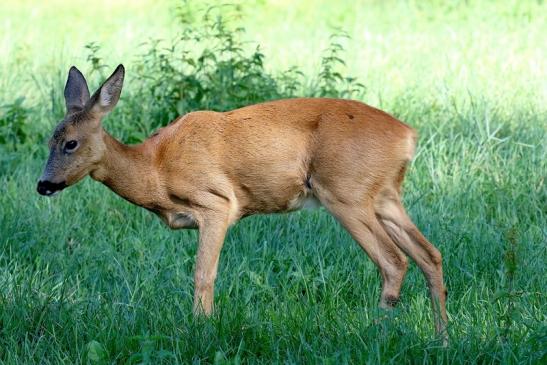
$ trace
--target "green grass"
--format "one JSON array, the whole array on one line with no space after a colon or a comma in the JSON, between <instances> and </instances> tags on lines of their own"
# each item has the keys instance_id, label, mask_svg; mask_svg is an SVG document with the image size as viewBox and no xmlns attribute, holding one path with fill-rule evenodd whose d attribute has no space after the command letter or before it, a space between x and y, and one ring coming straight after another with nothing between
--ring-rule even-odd
<instances>
[{"instance_id":1,"label":"green grass","mask_svg":"<svg viewBox=\"0 0 547 365\"><path fill-rule=\"evenodd\" d=\"M421 136L418 151L405 183L405 204L416 223L443 254L448 296L450 345L444 350L435 339L426 286L420 271L412 264L405 280L400 304L392 314L378 310L380 278L373 264L332 217L323 210L247 218L230 229L222 254L216 288L216 315L210 320L194 319L191 311L196 231L169 231L155 216L122 200L89 178L50 200L35 194L35 184L47 156L45 139L60 116L62 86L68 66L75 63L86 73L92 71L84 46L93 40L102 47L98 53L109 66L124 62L130 75L118 111L105 121L105 127L124 140L133 140L156 125L151 111L139 107L154 102L139 89L146 84L135 75L151 66L138 57L148 49L134 46L147 36L171 39L180 28L173 15L176 3L126 2L111 6L105 1L46 6L24 1L0 6L0 182L0 363L286 363L411 363L434 364L473 363L546 363L547 329L545 288L547 249L546 193L547 45L541 36L547 33L547 7L540 2L428 2L428 6L407 2L380 3L348 1L340 4L305 1L291 7L287 1L257 1L243 6L237 23L248 29L241 39L260 43L265 55L265 74L275 76L295 63L305 74L299 93L310 93L333 27L343 27L352 37L342 41L347 68L335 65L344 74L356 75L368 90L360 98L391 113L415 127ZM200 24L198 3L186 4L192 24ZM91 74L92 88L97 86L100 71ZM212 85L211 100L218 96Z\"/></svg>"}]
</instances>

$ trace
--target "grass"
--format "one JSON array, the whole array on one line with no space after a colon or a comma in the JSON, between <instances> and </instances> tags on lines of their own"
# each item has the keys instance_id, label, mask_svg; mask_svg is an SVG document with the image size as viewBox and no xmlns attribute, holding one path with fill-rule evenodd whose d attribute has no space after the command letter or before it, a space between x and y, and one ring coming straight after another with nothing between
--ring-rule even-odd
<instances>
[{"instance_id":1,"label":"grass","mask_svg":"<svg viewBox=\"0 0 547 365\"><path fill-rule=\"evenodd\" d=\"M33 191L46 157L45 139L62 112L60 95L68 64L77 63L87 73L93 70L85 45L94 40L99 46L100 65L125 62L130 76L118 111L104 122L107 129L129 142L156 126L150 116L169 105L169 94L161 95L157 110L141 109L138 104L153 105L153 98L140 90L148 84L136 76L158 64L145 63L139 55L149 48L133 46L147 35L169 39L179 28L174 3L126 2L111 6L101 0L84 12L79 2L67 7L56 3L49 7L25 1L16 4L0 3L1 27L10 31L0 38L0 240L0 363L280 363L411 363L434 364L473 363L545 363L547 343L545 286L547 250L546 193L546 45L541 38L547 31L545 5L539 2L430 2L428 7L411 2L374 3L346 2L318 7L306 1L290 7L284 2L256 2L242 7L235 22L248 30L239 39L260 42L265 58L262 74L275 79L283 95L283 81L277 77L293 63L305 71L296 93L313 94L322 55L334 27L343 27L352 37L341 41L347 68L335 62L337 71L357 76L367 89L359 98L390 112L413 126L421 133L418 153L405 182L405 204L416 223L443 254L448 297L450 344L445 350L435 341L426 287L421 272L412 264L405 281L400 305L392 314L378 310L380 278L375 268L339 224L323 210L247 218L230 229L222 254L216 288L217 313L211 320L195 319L191 313L196 231L169 231L150 213L130 205L89 178L54 199L43 199ZM198 75L213 101L222 86L214 67ZM185 18L197 27L200 3L187 3ZM225 96L223 108L245 101ZM93 89L100 78L100 69L91 75ZM70 24L80 31L66 32Z\"/></svg>"}]
</instances>

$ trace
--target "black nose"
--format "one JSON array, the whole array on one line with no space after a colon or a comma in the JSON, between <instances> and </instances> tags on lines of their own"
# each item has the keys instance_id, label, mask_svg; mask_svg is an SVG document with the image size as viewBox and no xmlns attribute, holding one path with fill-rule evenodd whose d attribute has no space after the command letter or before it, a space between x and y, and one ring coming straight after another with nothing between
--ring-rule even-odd
<instances>
[{"instance_id":1,"label":"black nose","mask_svg":"<svg viewBox=\"0 0 547 365\"><path fill-rule=\"evenodd\" d=\"M39 181L37 187L37 192L42 195L49 196L60 190L64 189L66 187L66 183L64 181L60 183L55 183L48 181Z\"/></svg>"}]
</instances>

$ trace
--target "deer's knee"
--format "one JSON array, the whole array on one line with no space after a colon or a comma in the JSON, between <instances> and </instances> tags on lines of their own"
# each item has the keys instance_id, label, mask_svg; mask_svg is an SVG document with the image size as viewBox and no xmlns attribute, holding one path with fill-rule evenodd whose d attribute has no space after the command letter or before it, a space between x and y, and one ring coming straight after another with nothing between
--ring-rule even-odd
<instances>
[{"instance_id":1,"label":"deer's knee","mask_svg":"<svg viewBox=\"0 0 547 365\"><path fill-rule=\"evenodd\" d=\"M432 265L437 269L442 267L442 255L438 249L434 247L432 247L430 253L429 252Z\"/></svg>"}]
</instances>

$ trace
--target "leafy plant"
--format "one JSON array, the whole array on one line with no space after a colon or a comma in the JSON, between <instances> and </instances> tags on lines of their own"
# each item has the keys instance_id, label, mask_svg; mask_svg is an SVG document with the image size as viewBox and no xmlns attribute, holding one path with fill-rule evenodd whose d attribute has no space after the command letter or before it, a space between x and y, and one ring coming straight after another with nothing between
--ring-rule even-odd
<instances>
[{"instance_id":1,"label":"leafy plant","mask_svg":"<svg viewBox=\"0 0 547 365\"><path fill-rule=\"evenodd\" d=\"M98 74L102 78L104 78L104 74L103 70L108 66L104 64L103 59L100 55L100 51L101 47L95 42L91 42L85 45L88 52L86 59L90 66L90 71L89 69L88 76Z\"/></svg>"},{"instance_id":2,"label":"leafy plant","mask_svg":"<svg viewBox=\"0 0 547 365\"><path fill-rule=\"evenodd\" d=\"M336 33L321 62L321 69L314 83L304 88L304 73L295 66L274 75L265 68L265 56L258 45L250 46L245 40L245 29L232 25L239 16L238 6L220 5L211 7L202 13L201 20L198 26L193 20L196 15L184 11L180 17L181 34L172 41L154 39L144 44L144 51L135 62L136 75L132 82L132 94L124 115L132 120L131 128L127 130L129 142L141 140L153 130L165 125L178 116L194 110L211 110L224 111L270 100L300 96L355 97L364 93L364 86L351 77L343 77L339 70L344 64L342 57L343 47L336 41L341 35ZM101 68L98 57L89 56L92 69ZM98 52L98 47L88 46L92 53Z\"/></svg>"},{"instance_id":3,"label":"leafy plant","mask_svg":"<svg viewBox=\"0 0 547 365\"><path fill-rule=\"evenodd\" d=\"M345 38L350 38L347 34L341 31L331 34L329 47L323 51L323 56L321 60L321 68L316 83L314 96L342 98L350 98L363 95L365 91L365 86L354 77L344 77L338 69L346 65L342 55L344 49L340 41Z\"/></svg>"},{"instance_id":4,"label":"leafy plant","mask_svg":"<svg viewBox=\"0 0 547 365\"><path fill-rule=\"evenodd\" d=\"M294 70L283 74L282 81L290 86L284 88L279 85L280 81L264 69L264 55L257 45L252 52L246 52L243 41L244 29L231 26L227 17L214 12L220 7L213 7L206 11L202 18L203 23L200 27L190 26L184 22L181 36L170 44L161 40L151 40L139 63L136 81L138 94L150 101L148 107L152 118L163 125L175 117L188 111L200 109L223 110L240 107L250 103L282 97L282 91L294 90L296 83Z\"/></svg>"},{"instance_id":5,"label":"leafy plant","mask_svg":"<svg viewBox=\"0 0 547 365\"><path fill-rule=\"evenodd\" d=\"M1 106L0 107L0 145L5 145L10 150L17 150L20 145L27 142L32 133L32 129L28 121L29 111L24 105L25 97L19 97L14 102Z\"/></svg>"}]
</instances>

